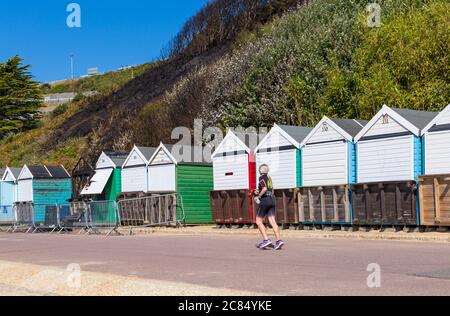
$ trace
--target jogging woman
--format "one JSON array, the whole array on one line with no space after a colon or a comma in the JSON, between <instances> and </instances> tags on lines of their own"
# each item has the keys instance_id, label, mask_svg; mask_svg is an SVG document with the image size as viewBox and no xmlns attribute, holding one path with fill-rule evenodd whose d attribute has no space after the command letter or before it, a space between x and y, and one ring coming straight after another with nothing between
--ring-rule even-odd
<instances>
[{"instance_id":1,"label":"jogging woman","mask_svg":"<svg viewBox=\"0 0 450 316\"><path fill-rule=\"evenodd\" d=\"M260 202L256 220L259 229L264 239L261 243L257 245L257 248L262 249L274 248L276 250L281 250L284 244L281 238L279 226L277 225L276 218L276 202L273 190L272 178L269 175L269 167L266 165L261 165L259 170L260 176L258 185L258 189L254 192L256 197L255 200ZM269 222L273 229L277 240L276 244L274 245L267 235L266 228L264 224L264 218L268 218Z\"/></svg>"}]
</instances>

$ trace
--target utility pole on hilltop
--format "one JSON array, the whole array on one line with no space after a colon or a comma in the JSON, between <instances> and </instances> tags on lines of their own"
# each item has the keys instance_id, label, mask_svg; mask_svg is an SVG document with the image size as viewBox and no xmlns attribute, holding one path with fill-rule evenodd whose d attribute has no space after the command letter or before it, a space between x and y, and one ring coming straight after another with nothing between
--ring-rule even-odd
<instances>
[{"instance_id":1,"label":"utility pole on hilltop","mask_svg":"<svg viewBox=\"0 0 450 316\"><path fill-rule=\"evenodd\" d=\"M74 76L74 54L70 54L70 58L71 70L71 78L73 82Z\"/></svg>"}]
</instances>

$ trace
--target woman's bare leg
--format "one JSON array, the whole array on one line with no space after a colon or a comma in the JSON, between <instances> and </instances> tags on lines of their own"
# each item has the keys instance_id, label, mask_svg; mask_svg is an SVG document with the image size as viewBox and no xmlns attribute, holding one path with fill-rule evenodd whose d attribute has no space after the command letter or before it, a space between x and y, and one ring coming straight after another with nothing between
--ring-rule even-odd
<instances>
[{"instance_id":1,"label":"woman's bare leg","mask_svg":"<svg viewBox=\"0 0 450 316\"><path fill-rule=\"evenodd\" d=\"M264 239L265 240L269 240L265 226L263 220L264 222L264 219L259 217L256 219L256 223Z\"/></svg>"},{"instance_id":2,"label":"woman's bare leg","mask_svg":"<svg viewBox=\"0 0 450 316\"><path fill-rule=\"evenodd\" d=\"M276 237L276 241L277 241L281 240L281 236L280 229L276 221L276 220L275 216L269 216L268 218L269 222L272 227Z\"/></svg>"}]
</instances>

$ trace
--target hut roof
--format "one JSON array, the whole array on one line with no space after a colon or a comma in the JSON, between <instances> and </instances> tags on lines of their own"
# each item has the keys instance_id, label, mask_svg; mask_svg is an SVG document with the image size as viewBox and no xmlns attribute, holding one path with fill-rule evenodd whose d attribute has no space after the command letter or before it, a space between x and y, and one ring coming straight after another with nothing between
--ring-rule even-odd
<instances>
[{"instance_id":1,"label":"hut roof","mask_svg":"<svg viewBox=\"0 0 450 316\"><path fill-rule=\"evenodd\" d=\"M329 119L332 121L346 132L353 137L355 137L364 127L364 126L369 122L365 120L347 119L338 119L332 118L334 119Z\"/></svg>"},{"instance_id":2,"label":"hut roof","mask_svg":"<svg viewBox=\"0 0 450 316\"><path fill-rule=\"evenodd\" d=\"M65 179L70 178L70 176L63 166L27 166L28 169L32 175L34 179L46 179L50 178L61 179Z\"/></svg>"},{"instance_id":3,"label":"hut roof","mask_svg":"<svg viewBox=\"0 0 450 316\"><path fill-rule=\"evenodd\" d=\"M129 154L129 153L124 152L120 152L106 151L105 154L117 167L121 167L125 162Z\"/></svg>"},{"instance_id":4,"label":"hut roof","mask_svg":"<svg viewBox=\"0 0 450 316\"><path fill-rule=\"evenodd\" d=\"M184 164L211 165L211 155L210 150L205 150L205 147L198 146L182 145L163 145L171 154L176 160L180 164ZM185 154L186 152L186 158Z\"/></svg>"},{"instance_id":5,"label":"hut roof","mask_svg":"<svg viewBox=\"0 0 450 316\"><path fill-rule=\"evenodd\" d=\"M149 161L156 151L158 149L155 147L145 147L137 146L138 150L143 154L147 161Z\"/></svg>"},{"instance_id":6,"label":"hut roof","mask_svg":"<svg viewBox=\"0 0 450 316\"><path fill-rule=\"evenodd\" d=\"M46 166L53 179L54 178L61 179L65 179L70 178L70 176L66 169L62 166Z\"/></svg>"},{"instance_id":7,"label":"hut roof","mask_svg":"<svg viewBox=\"0 0 450 316\"><path fill-rule=\"evenodd\" d=\"M21 168L8 167L11 172L13 175L16 180L19 176L21 171Z\"/></svg>"},{"instance_id":8,"label":"hut roof","mask_svg":"<svg viewBox=\"0 0 450 316\"><path fill-rule=\"evenodd\" d=\"M393 112L394 111L400 115L411 123L419 129L421 130L425 128L439 113L440 112L433 112L421 111L406 109L392 108Z\"/></svg>"},{"instance_id":9,"label":"hut roof","mask_svg":"<svg viewBox=\"0 0 450 316\"><path fill-rule=\"evenodd\" d=\"M255 133L248 133L238 132L234 132L234 133L238 139L242 141L250 150L250 151L254 151L258 144L259 140L259 135Z\"/></svg>"},{"instance_id":10,"label":"hut roof","mask_svg":"<svg viewBox=\"0 0 450 316\"><path fill-rule=\"evenodd\" d=\"M313 129L314 128L298 126L278 125L279 127L294 139L300 144L309 134Z\"/></svg>"}]
</instances>

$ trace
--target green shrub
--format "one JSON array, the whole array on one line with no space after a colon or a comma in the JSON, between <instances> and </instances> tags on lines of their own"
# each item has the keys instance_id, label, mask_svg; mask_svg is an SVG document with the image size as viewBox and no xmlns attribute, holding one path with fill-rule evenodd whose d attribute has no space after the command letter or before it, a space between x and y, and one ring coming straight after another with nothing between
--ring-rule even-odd
<instances>
[{"instance_id":1,"label":"green shrub","mask_svg":"<svg viewBox=\"0 0 450 316\"><path fill-rule=\"evenodd\" d=\"M376 113L382 103L390 106L423 110L440 110L450 102L450 57L449 50L450 36L449 25L450 3L446 1L436 1L420 9L402 13L385 20L381 28L370 29L360 26L360 35L362 43L355 53L354 57L357 86L357 93L355 99L360 117L369 118Z\"/></svg>"},{"instance_id":2,"label":"green shrub","mask_svg":"<svg viewBox=\"0 0 450 316\"><path fill-rule=\"evenodd\" d=\"M67 111L68 107L68 103L64 103L64 104L59 105L51 112L52 117L56 117L60 115L61 115Z\"/></svg>"},{"instance_id":3,"label":"green shrub","mask_svg":"<svg viewBox=\"0 0 450 316\"><path fill-rule=\"evenodd\" d=\"M367 24L368 13L366 9L368 2L361 0L342 1L338 0L317 0L275 22L268 35L260 39L259 51L252 57L251 66L244 76L242 82L227 101L226 111L219 118L224 125L265 126L275 123L287 123L313 126L324 115L346 118L370 118L384 104L426 110L439 110L450 101L450 69L449 50L450 34L448 30L449 2L441 0L393 0L377 1L381 6L382 28L369 28Z\"/></svg>"}]
</instances>

